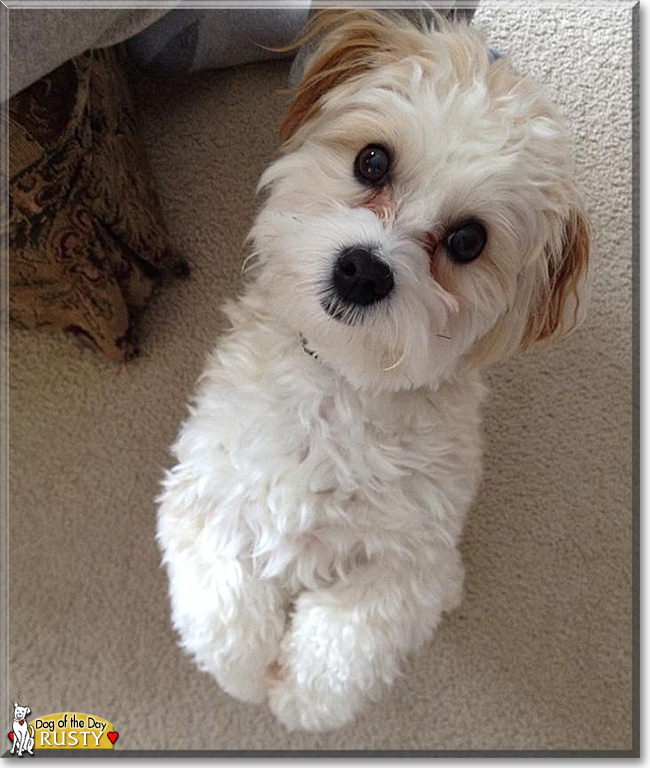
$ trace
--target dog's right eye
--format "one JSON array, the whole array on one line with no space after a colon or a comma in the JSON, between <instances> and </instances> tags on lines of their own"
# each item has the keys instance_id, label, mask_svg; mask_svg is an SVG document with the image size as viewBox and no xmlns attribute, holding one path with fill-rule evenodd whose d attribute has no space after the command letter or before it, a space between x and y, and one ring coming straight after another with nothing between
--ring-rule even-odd
<instances>
[{"instance_id":1,"label":"dog's right eye","mask_svg":"<svg viewBox=\"0 0 650 768\"><path fill-rule=\"evenodd\" d=\"M354 167L355 176L361 183L373 185L381 185L386 179L390 164L390 156L388 150L380 144L369 144L360 151L355 160Z\"/></svg>"}]
</instances>

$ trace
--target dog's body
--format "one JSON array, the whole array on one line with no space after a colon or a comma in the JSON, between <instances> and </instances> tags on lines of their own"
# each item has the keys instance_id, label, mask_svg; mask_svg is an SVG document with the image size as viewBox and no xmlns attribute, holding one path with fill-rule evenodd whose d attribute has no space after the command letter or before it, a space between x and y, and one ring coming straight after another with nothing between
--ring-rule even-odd
<instances>
[{"instance_id":1,"label":"dog's body","mask_svg":"<svg viewBox=\"0 0 650 768\"><path fill-rule=\"evenodd\" d=\"M13 742L11 752L12 755L17 750L16 754L20 757L26 751L33 756L34 738L34 728L27 723L27 716L31 711L29 707L21 707L14 701L13 738Z\"/></svg>"},{"instance_id":2,"label":"dog's body","mask_svg":"<svg viewBox=\"0 0 650 768\"><path fill-rule=\"evenodd\" d=\"M455 607L460 599L463 572L455 545L480 474L479 405L483 390L477 376L443 384L439 394L425 389L374 394L358 391L320 361L306 354L298 338L246 298L229 312L236 331L225 340L206 369L192 419L185 426L175 448L178 464L166 482L175 500L161 516L159 529L171 578L175 625L182 629L183 644L231 695L260 702L266 697L266 668L276 661L289 673L319 685L338 678L349 680L324 713L311 712L291 677L271 685L273 700L285 722L311 729L348 720L370 683L391 679L397 670L395 654L380 650L379 642L394 643L402 651L412 650L429 637L443 610ZM292 633L287 633L286 608L296 598ZM324 644L318 627L337 633ZM318 709L324 703L317 697L312 704ZM283 712L296 705L300 711Z\"/></svg>"},{"instance_id":3,"label":"dog's body","mask_svg":"<svg viewBox=\"0 0 650 768\"><path fill-rule=\"evenodd\" d=\"M208 361L194 405L174 448L177 464L167 476L160 502L158 534L170 580L173 620L184 646L227 692L246 701L268 701L279 719L290 728L327 729L348 722L366 699L395 678L402 657L429 639L443 612L459 605L463 573L457 546L465 516L480 481L480 371L484 363L560 331L565 306L587 261L588 240L578 194L566 166L565 137L550 107L527 81L512 74L505 62L489 63L483 41L468 29L422 30L371 12L351 13L324 37L285 123L285 153L261 179L270 196L251 233L259 266L243 297L226 309L233 328Z\"/></svg>"}]
</instances>

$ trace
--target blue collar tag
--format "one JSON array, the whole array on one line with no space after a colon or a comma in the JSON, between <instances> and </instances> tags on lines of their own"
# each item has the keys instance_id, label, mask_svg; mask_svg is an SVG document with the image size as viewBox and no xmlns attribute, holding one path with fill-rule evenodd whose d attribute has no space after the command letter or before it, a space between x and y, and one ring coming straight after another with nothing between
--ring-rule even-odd
<instances>
[{"instance_id":1,"label":"blue collar tag","mask_svg":"<svg viewBox=\"0 0 650 768\"><path fill-rule=\"evenodd\" d=\"M490 64L494 63L495 61L503 56L496 48L492 47L488 47L488 59Z\"/></svg>"}]
</instances>

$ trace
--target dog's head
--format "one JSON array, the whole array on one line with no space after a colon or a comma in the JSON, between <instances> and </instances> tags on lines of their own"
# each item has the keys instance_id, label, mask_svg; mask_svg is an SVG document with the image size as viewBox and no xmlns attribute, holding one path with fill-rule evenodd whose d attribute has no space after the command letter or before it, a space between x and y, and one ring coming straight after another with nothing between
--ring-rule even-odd
<instances>
[{"instance_id":1,"label":"dog's head","mask_svg":"<svg viewBox=\"0 0 650 768\"><path fill-rule=\"evenodd\" d=\"M28 707L23 707L19 706L17 702L14 702L14 720L19 720L17 721L25 720L28 714L31 713L31 709Z\"/></svg>"},{"instance_id":2,"label":"dog's head","mask_svg":"<svg viewBox=\"0 0 650 768\"><path fill-rule=\"evenodd\" d=\"M320 14L314 27L322 36L282 125L284 155L266 170L259 185L269 193L251 234L260 262L260 276L276 312L305 337L324 360L357 386L386 389L437 384L463 363L474 366L505 357L519 349L569 330L576 321L578 288L589 258L589 233L578 190L571 171L567 132L553 107L534 82L515 73L505 57L492 62L484 38L471 28L438 20L418 27L403 17L359 10Z\"/></svg>"}]
</instances>

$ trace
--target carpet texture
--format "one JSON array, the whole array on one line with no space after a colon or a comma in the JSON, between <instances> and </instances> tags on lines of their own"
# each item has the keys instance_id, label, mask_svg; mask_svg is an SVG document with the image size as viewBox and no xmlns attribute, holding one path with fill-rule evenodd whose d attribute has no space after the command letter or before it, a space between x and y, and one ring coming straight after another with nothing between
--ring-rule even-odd
<instances>
[{"instance_id":1,"label":"carpet texture","mask_svg":"<svg viewBox=\"0 0 650 768\"><path fill-rule=\"evenodd\" d=\"M485 409L486 477L465 532L466 595L461 608L444 620L432 643L411 661L399 682L351 725L331 735L288 734L263 707L241 704L226 696L180 652L170 626L167 587L155 542L154 497L188 398L208 352L224 326L218 307L241 286L242 241L255 215L254 185L277 150L276 128L284 105L288 62L271 62L173 80L139 79L144 131L172 238L193 266L191 279L164 288L144 318L141 359L120 368L63 337L15 330L11 334L10 405L10 700L31 706L33 716L74 709L108 718L120 733L117 749L631 749L632 691L632 531L631 10L623 8L497 9L489 4L479 7L475 24L490 30L490 42L545 84L563 109L575 134L576 160L596 235L592 266L593 294L587 322L580 331L548 351L528 353L489 372L492 395Z\"/></svg>"}]
</instances>

